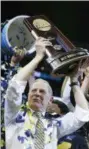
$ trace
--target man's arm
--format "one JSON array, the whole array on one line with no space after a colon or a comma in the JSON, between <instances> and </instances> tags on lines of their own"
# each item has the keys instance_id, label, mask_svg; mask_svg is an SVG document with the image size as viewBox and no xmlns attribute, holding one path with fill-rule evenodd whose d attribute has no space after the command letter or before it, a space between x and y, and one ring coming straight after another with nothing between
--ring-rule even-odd
<instances>
[{"instance_id":1,"label":"man's arm","mask_svg":"<svg viewBox=\"0 0 89 149\"><path fill-rule=\"evenodd\" d=\"M81 88L83 92L87 99L88 95L87 97L89 90L89 56L84 62L80 70L82 74L83 77L83 72L85 76L81 86Z\"/></svg>"},{"instance_id":2,"label":"man's arm","mask_svg":"<svg viewBox=\"0 0 89 149\"><path fill-rule=\"evenodd\" d=\"M85 76L85 77L82 83L81 88L85 96L88 92L89 90L89 65L85 70L84 72Z\"/></svg>"},{"instance_id":3,"label":"man's arm","mask_svg":"<svg viewBox=\"0 0 89 149\"><path fill-rule=\"evenodd\" d=\"M84 95L84 91L83 90L82 92L83 88L82 89L77 85L73 85L72 88L75 100L76 104L82 108L86 110L88 110L89 109L87 100L86 99ZM73 82L77 82L78 84L78 79L82 72L81 73L82 65L80 61L78 68L76 68L76 69L70 76L71 84ZM87 86L89 82L84 82L87 84L83 87L87 88L85 87Z\"/></svg>"},{"instance_id":4,"label":"man's arm","mask_svg":"<svg viewBox=\"0 0 89 149\"><path fill-rule=\"evenodd\" d=\"M14 89L15 88L19 88L20 88L23 93L24 88L19 86L19 84L15 84L17 83L13 80L15 79L11 79L11 82L10 80L9 78L8 83L9 81L8 86L6 93L5 100L5 110L4 114L5 116L5 121L6 127L8 123L9 125L9 122L15 118L15 116L17 113L20 107L21 103L21 97L23 97L19 94L19 90L19 89L18 90L18 91L14 91L17 89ZM10 65L9 63L10 69L9 67L8 75L12 75L11 74L15 75L16 73L16 70L17 72L19 67L20 69L20 65L16 65L19 64L22 59L23 58L25 53L24 49L20 49L16 47L13 49L15 52L15 53L11 58ZM14 70L15 72L14 74L10 72L12 72L12 70ZM9 77L11 78L14 76ZM15 86L15 87L13 88L13 86ZM17 100L14 99L16 98ZM14 69L12 69L13 67ZM19 101L18 99L19 97ZM20 87L17 87L18 86ZM12 99L14 100L11 100Z\"/></svg>"},{"instance_id":5,"label":"man's arm","mask_svg":"<svg viewBox=\"0 0 89 149\"><path fill-rule=\"evenodd\" d=\"M75 100L76 104L82 108L82 109L89 110L88 102L87 101L83 93L81 88L77 85L73 85L75 86L72 86L72 88ZM77 79L78 78L73 78L72 77L71 82L78 82Z\"/></svg>"},{"instance_id":6,"label":"man's arm","mask_svg":"<svg viewBox=\"0 0 89 149\"><path fill-rule=\"evenodd\" d=\"M36 55L34 59L24 67L20 70L16 76L16 79L22 81L20 80L27 81L28 80L30 76L36 68L40 62L43 58L45 54L46 50L46 46L51 46L52 45L51 42L50 43L47 39L41 38L40 38L36 41L35 45L36 49Z\"/></svg>"},{"instance_id":7,"label":"man's arm","mask_svg":"<svg viewBox=\"0 0 89 149\"><path fill-rule=\"evenodd\" d=\"M89 121L89 110L88 103L81 89L78 85L74 85L72 84L78 82L79 73L80 72L76 71L74 73L70 75L72 86L71 85L74 95L76 104L74 112L70 112L64 116L61 120L61 124L62 123L59 132L60 130L60 135L61 137L65 135L69 134L75 131L84 125L85 122Z\"/></svg>"},{"instance_id":8,"label":"man's arm","mask_svg":"<svg viewBox=\"0 0 89 149\"><path fill-rule=\"evenodd\" d=\"M89 109L88 104L84 95L83 94L83 93L80 87L76 85L74 85L73 88L74 95L76 104L74 112L70 112L64 116L60 119L58 120L61 121L61 126L57 129L59 129L59 133L58 136L61 137L62 137L66 135L74 132L80 128L87 122L89 121Z\"/></svg>"},{"instance_id":9,"label":"man's arm","mask_svg":"<svg viewBox=\"0 0 89 149\"><path fill-rule=\"evenodd\" d=\"M5 108L5 121L6 125L13 121L14 120L15 120L17 114L20 108L22 101L22 94L25 88L27 81L30 77L30 76L33 72L39 63L43 58L45 54L46 48L45 46L50 45L51 45L51 43L45 39L43 38L39 38L36 42L36 46L35 44L36 50L36 55L34 59L25 66L19 70L19 71L12 79L9 83L9 87L8 87L6 95Z\"/></svg>"}]
</instances>

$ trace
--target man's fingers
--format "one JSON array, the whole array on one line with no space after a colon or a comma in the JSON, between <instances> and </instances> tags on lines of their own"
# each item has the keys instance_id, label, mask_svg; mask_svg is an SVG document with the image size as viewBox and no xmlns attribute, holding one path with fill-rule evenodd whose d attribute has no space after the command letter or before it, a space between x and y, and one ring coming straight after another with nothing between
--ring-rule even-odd
<instances>
[{"instance_id":1,"label":"man's fingers","mask_svg":"<svg viewBox=\"0 0 89 149\"><path fill-rule=\"evenodd\" d=\"M45 42L40 42L35 44L36 47L44 47L49 46L53 46L51 42L47 41L43 41Z\"/></svg>"},{"instance_id":2,"label":"man's fingers","mask_svg":"<svg viewBox=\"0 0 89 149\"><path fill-rule=\"evenodd\" d=\"M37 39L35 43L35 45L50 46L52 46L52 44L49 40L42 37L41 37Z\"/></svg>"},{"instance_id":3,"label":"man's fingers","mask_svg":"<svg viewBox=\"0 0 89 149\"><path fill-rule=\"evenodd\" d=\"M78 66L78 68L81 68L82 64L82 61L84 60L80 60Z\"/></svg>"},{"instance_id":4,"label":"man's fingers","mask_svg":"<svg viewBox=\"0 0 89 149\"><path fill-rule=\"evenodd\" d=\"M89 58L88 58L83 62L82 67L83 68L85 68L89 66Z\"/></svg>"},{"instance_id":5,"label":"man's fingers","mask_svg":"<svg viewBox=\"0 0 89 149\"><path fill-rule=\"evenodd\" d=\"M49 39L47 39L43 37L39 37L36 41L47 41L48 40L49 42Z\"/></svg>"}]
</instances>

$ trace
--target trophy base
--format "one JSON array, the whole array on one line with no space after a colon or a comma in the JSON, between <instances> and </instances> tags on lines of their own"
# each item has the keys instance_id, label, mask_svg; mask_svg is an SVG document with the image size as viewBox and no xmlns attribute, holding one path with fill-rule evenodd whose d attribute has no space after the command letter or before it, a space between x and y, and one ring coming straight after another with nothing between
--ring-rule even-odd
<instances>
[{"instance_id":1,"label":"trophy base","mask_svg":"<svg viewBox=\"0 0 89 149\"><path fill-rule=\"evenodd\" d=\"M47 61L50 65L52 69L52 73L53 73L57 74L55 73L62 74L67 74L73 71L73 69L77 66L79 61L82 60L84 60L89 57L89 52L85 49L84 49L80 51L76 50L76 52L72 51L74 52L66 53L66 54L61 56L59 55L58 55L54 58L50 57L52 58L47 59Z\"/></svg>"}]
</instances>

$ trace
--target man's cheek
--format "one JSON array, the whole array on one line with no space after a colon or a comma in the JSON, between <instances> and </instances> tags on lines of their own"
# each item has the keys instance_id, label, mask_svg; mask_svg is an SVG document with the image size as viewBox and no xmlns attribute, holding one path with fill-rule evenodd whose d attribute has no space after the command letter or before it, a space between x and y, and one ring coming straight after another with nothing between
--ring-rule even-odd
<instances>
[{"instance_id":1,"label":"man's cheek","mask_svg":"<svg viewBox=\"0 0 89 149\"><path fill-rule=\"evenodd\" d=\"M48 106L48 102L47 97L43 102L44 107L45 106Z\"/></svg>"}]
</instances>

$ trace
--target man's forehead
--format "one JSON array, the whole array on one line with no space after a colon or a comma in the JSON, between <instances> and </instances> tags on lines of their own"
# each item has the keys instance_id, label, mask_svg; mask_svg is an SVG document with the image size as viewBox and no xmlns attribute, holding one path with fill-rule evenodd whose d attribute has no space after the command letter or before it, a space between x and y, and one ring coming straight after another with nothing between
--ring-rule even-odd
<instances>
[{"instance_id":1,"label":"man's forehead","mask_svg":"<svg viewBox=\"0 0 89 149\"><path fill-rule=\"evenodd\" d=\"M47 84L43 81L38 81L34 82L31 88L36 88L34 87L38 88L36 87L40 88L38 87L45 88L46 87L47 89Z\"/></svg>"},{"instance_id":2,"label":"man's forehead","mask_svg":"<svg viewBox=\"0 0 89 149\"><path fill-rule=\"evenodd\" d=\"M30 92L29 90L30 93L33 89L41 89L46 90L44 91L52 96L53 94L52 90L50 86L47 81L43 80L36 80L32 85L30 88Z\"/></svg>"}]
</instances>

